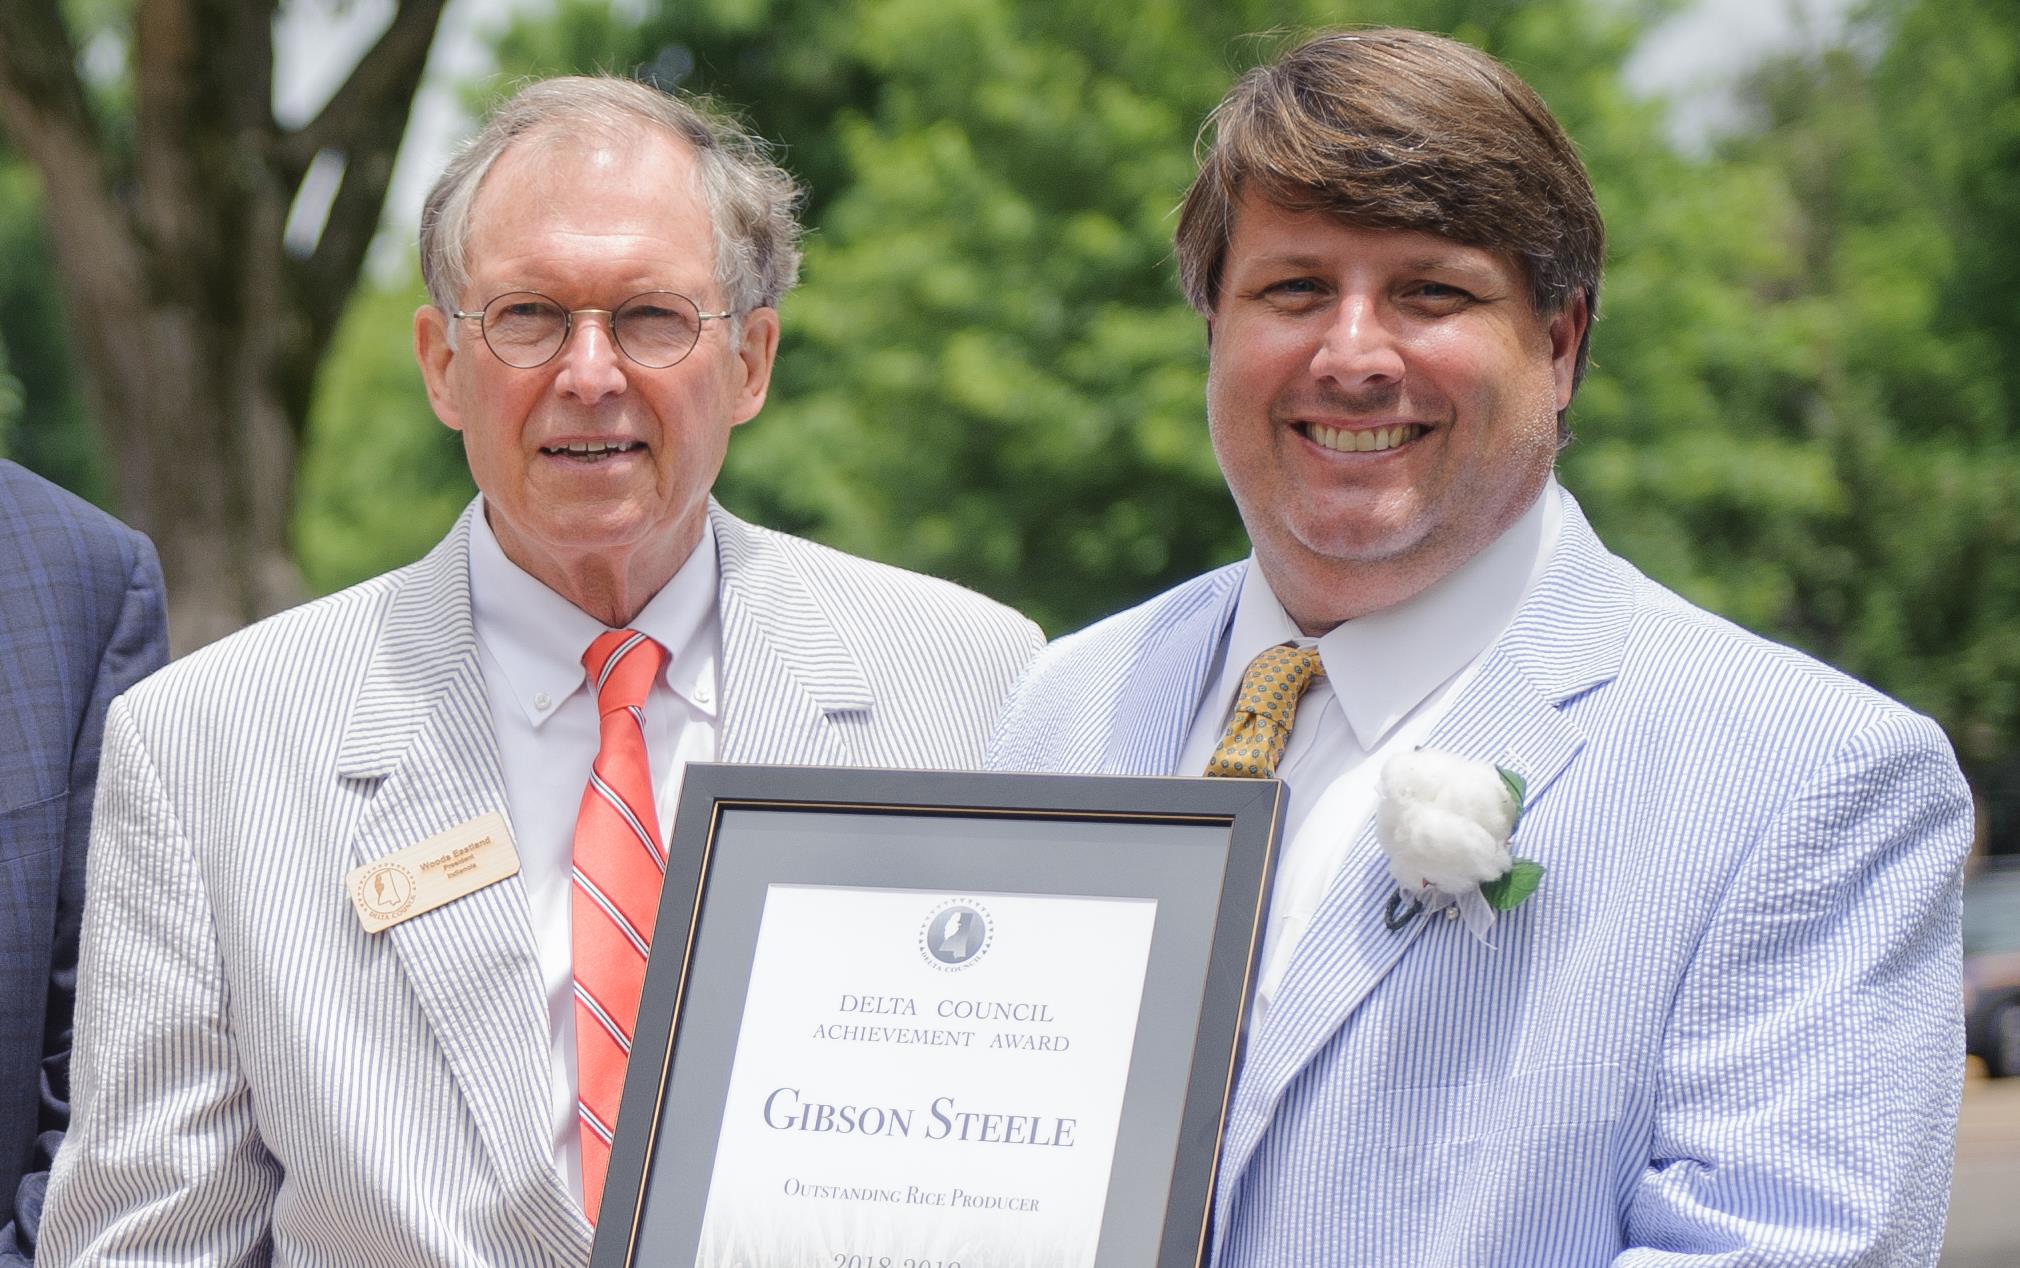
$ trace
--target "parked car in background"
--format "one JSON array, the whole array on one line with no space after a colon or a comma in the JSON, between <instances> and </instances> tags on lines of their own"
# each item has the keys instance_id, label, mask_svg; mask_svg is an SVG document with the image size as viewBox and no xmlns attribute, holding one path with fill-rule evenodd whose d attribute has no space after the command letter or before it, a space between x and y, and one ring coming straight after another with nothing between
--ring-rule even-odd
<instances>
[{"instance_id":1,"label":"parked car in background","mask_svg":"<svg viewBox=\"0 0 2020 1268\"><path fill-rule=\"evenodd\" d=\"M2020 1076L2020 857L1990 859L1966 881L1963 904L1963 972L1967 1051L1980 1057L1992 1077Z\"/></svg>"}]
</instances>

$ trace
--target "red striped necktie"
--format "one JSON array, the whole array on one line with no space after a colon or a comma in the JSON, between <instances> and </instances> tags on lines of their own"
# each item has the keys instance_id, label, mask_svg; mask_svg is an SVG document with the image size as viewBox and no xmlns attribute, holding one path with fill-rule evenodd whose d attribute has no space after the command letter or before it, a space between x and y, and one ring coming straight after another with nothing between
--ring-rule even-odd
<instances>
[{"instance_id":1,"label":"red striped necktie","mask_svg":"<svg viewBox=\"0 0 2020 1268\"><path fill-rule=\"evenodd\" d=\"M582 659L596 693L600 719L599 748L582 801L574 836L571 899L573 973L584 1210L593 1225L597 1219L665 865L642 727L644 702L667 654L659 644L636 631L618 630L599 635Z\"/></svg>"}]
</instances>

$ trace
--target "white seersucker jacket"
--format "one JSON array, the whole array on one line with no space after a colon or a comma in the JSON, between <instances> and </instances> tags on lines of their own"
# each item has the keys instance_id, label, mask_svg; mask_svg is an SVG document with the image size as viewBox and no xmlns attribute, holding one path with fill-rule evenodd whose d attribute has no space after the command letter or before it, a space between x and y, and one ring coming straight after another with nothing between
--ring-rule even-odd
<instances>
[{"instance_id":1,"label":"white seersucker jacket","mask_svg":"<svg viewBox=\"0 0 2020 1268\"><path fill-rule=\"evenodd\" d=\"M364 934L341 886L352 868L506 805L471 621L467 532L475 508L420 562L268 620L180 661L119 700L110 711L93 840L77 1016L73 1122L52 1181L39 1254L44 1265L487 1265L496 1268L580 1268L589 1258L590 1228L551 1160L547 1018L523 889L515 876L371 937ZM980 765L1000 704L1042 640L1034 624L964 589L744 523L711 504L721 564L722 761L972 769Z\"/></svg>"}]
</instances>

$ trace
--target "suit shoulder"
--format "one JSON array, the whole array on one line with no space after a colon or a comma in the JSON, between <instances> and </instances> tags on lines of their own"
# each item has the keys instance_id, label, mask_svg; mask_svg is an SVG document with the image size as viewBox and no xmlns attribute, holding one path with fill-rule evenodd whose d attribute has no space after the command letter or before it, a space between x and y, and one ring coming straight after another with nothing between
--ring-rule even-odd
<instances>
[{"instance_id":1,"label":"suit shoulder","mask_svg":"<svg viewBox=\"0 0 2020 1268\"><path fill-rule=\"evenodd\" d=\"M947 580L857 556L796 536L724 516L729 530L719 535L719 549L739 552L741 565L761 573L768 567L786 567L825 608L848 616L835 624L843 631L873 632L880 638L902 642L942 641L951 633L1017 659L1021 667L1044 641L1037 625L1006 604Z\"/></svg>"},{"instance_id":2,"label":"suit shoulder","mask_svg":"<svg viewBox=\"0 0 2020 1268\"><path fill-rule=\"evenodd\" d=\"M1727 785L1748 787L1763 804L1790 797L1839 761L1888 763L1909 758L1934 764L1948 781L1956 768L1951 746L1939 725L1918 711L1802 651L1777 643L1683 598L1622 563L1627 589L1615 668L1602 679L1604 686L1567 697L1566 714L1609 742L1630 747L1654 766L1677 771L1710 763ZM1562 629L1551 647L1533 640L1549 632L1531 629L1521 658L1533 667L1578 654L1564 643Z\"/></svg>"},{"instance_id":3,"label":"suit shoulder","mask_svg":"<svg viewBox=\"0 0 2020 1268\"><path fill-rule=\"evenodd\" d=\"M1802 747L1829 742L1834 725L1862 726L1881 715L1915 716L1907 707L1808 654L1752 632L1671 590L1607 547L1568 492L1561 493L1564 522L1550 562L1499 643L1540 690L1577 711L1621 718L1645 736L1693 734L1714 727Z\"/></svg>"},{"instance_id":4,"label":"suit shoulder","mask_svg":"<svg viewBox=\"0 0 2020 1268\"><path fill-rule=\"evenodd\" d=\"M1870 685L1804 651L1772 640L1694 603L1654 581L1639 577L1638 614L1628 633L1628 657L1669 666L1672 678L1688 674L1694 694L1707 701L1723 701L1736 708L1785 711L1806 703L1829 704L1867 714L1914 713L1910 708Z\"/></svg>"},{"instance_id":5,"label":"suit shoulder","mask_svg":"<svg viewBox=\"0 0 2020 1268\"><path fill-rule=\"evenodd\" d=\"M159 712L171 720L179 712L202 710L216 703L264 695L281 704L298 697L306 676L326 677L352 666L360 673L375 647L388 605L419 565L408 565L263 619L177 659L130 690L126 698L139 717Z\"/></svg>"},{"instance_id":6,"label":"suit shoulder","mask_svg":"<svg viewBox=\"0 0 2020 1268\"><path fill-rule=\"evenodd\" d=\"M1123 663L1138 657L1180 629L1189 628L1204 610L1224 606L1241 583L1243 565L1237 562L1195 577L1142 602L1052 642L1033 664L1027 680L1034 684L1044 679L1076 677L1090 667L1114 676Z\"/></svg>"},{"instance_id":7,"label":"suit shoulder","mask_svg":"<svg viewBox=\"0 0 2020 1268\"><path fill-rule=\"evenodd\" d=\"M98 507L10 461L0 460L0 539L0 560L10 569L56 569L70 575L84 574L92 577L100 588L123 589L139 562L154 560L154 549L145 536Z\"/></svg>"},{"instance_id":8,"label":"suit shoulder","mask_svg":"<svg viewBox=\"0 0 2020 1268\"><path fill-rule=\"evenodd\" d=\"M1201 575L1057 641L1044 650L1014 690L991 745L990 765L999 770L1093 770L1105 768L1103 752L1115 720L1121 717L1146 663L1154 659L1169 666L1201 666L1213 656L1213 636L1241 583L1242 565L1236 564ZM1146 732L1133 735L1131 744L1158 744L1162 737ZM1156 674L1154 680L1169 684L1169 675Z\"/></svg>"}]
</instances>

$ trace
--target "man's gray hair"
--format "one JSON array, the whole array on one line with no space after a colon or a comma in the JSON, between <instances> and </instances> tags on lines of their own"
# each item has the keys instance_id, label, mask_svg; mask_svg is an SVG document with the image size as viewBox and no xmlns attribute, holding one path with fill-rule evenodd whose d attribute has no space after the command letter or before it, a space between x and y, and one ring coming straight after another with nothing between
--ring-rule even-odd
<instances>
[{"instance_id":1,"label":"man's gray hair","mask_svg":"<svg viewBox=\"0 0 2020 1268\"><path fill-rule=\"evenodd\" d=\"M422 272L432 302L445 313L456 312L468 281L467 250L472 231L471 214L480 186L498 158L516 143L571 144L586 135L614 139L659 131L684 143L696 156L697 182L713 228L713 274L730 311L739 317L758 307L775 306L797 281L801 228L795 216L802 192L792 177L774 162L766 142L703 101L673 95L631 80L605 76L567 76L531 82L492 112L482 129L461 146L428 195L421 217L419 244Z\"/></svg>"}]
</instances>

